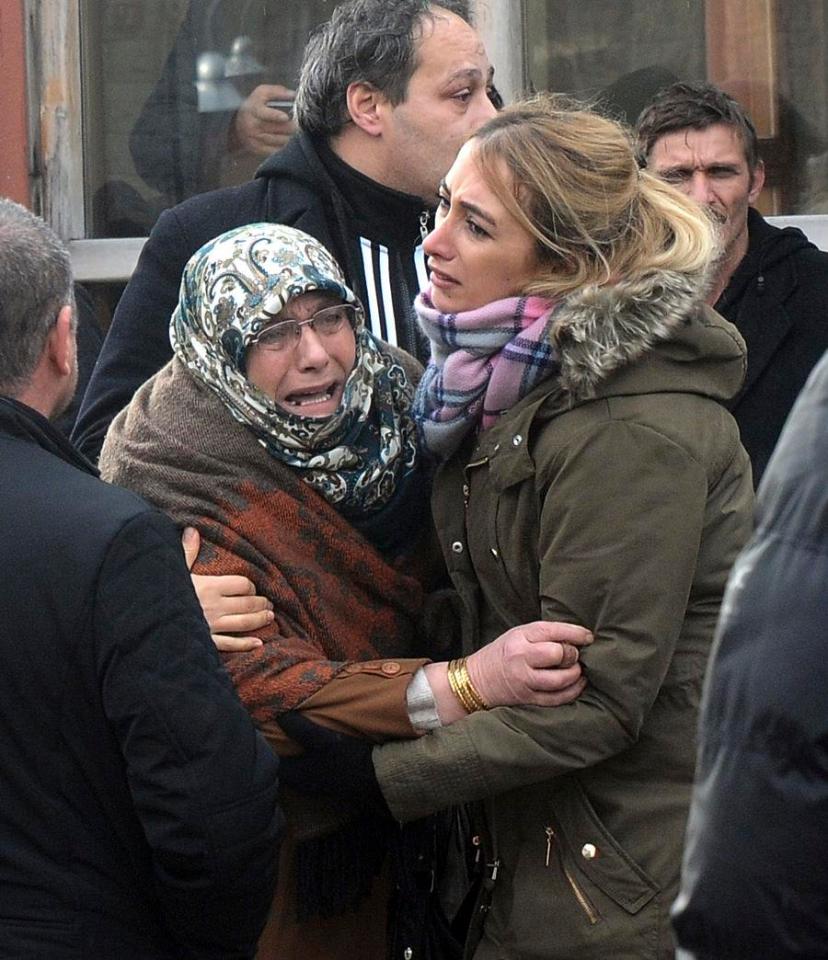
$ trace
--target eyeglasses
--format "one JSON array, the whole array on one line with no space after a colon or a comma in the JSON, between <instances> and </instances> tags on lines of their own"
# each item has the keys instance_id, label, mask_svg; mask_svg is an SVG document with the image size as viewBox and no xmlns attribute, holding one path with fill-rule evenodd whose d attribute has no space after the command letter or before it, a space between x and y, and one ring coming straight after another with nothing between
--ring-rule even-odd
<instances>
[{"instance_id":1,"label":"eyeglasses","mask_svg":"<svg viewBox=\"0 0 828 960\"><path fill-rule=\"evenodd\" d=\"M338 333L346 322L355 327L358 310L351 304L337 304L320 310L307 319L300 321L291 319L283 320L261 330L251 342L250 346L256 344L266 351L279 352L295 349L301 338L302 332L301 328L308 325L321 337L328 337Z\"/></svg>"}]
</instances>

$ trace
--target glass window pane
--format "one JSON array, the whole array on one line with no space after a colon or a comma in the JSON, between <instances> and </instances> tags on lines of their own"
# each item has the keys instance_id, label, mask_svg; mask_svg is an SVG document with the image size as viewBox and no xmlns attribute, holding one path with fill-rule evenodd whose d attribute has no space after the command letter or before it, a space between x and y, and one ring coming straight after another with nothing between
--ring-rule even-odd
<instances>
[{"instance_id":1,"label":"glass window pane","mask_svg":"<svg viewBox=\"0 0 828 960\"><path fill-rule=\"evenodd\" d=\"M331 15L333 0L81 0L86 233L90 238L146 235L161 210L197 192L247 180L267 153L267 145L247 149L233 136L234 105L265 83L293 88L309 30ZM766 0L537 0L523 0L523 25L528 74L534 89L552 89L588 98L603 97L620 117L632 121L653 91L673 78L713 80L747 104L759 130L770 183L758 206L767 213L828 213L828 0L801 0L796 4L768 4ZM510 16L519 18L521 5L503 0ZM496 7L502 0L485 0Z\"/></svg>"},{"instance_id":2,"label":"glass window pane","mask_svg":"<svg viewBox=\"0 0 828 960\"><path fill-rule=\"evenodd\" d=\"M529 77L534 89L562 92L587 100L602 99L620 119L632 123L649 98L661 87L679 78L699 80L705 77L704 3L685 0L630 0L622 4L610 0L527 0L527 42Z\"/></svg>"},{"instance_id":3,"label":"glass window pane","mask_svg":"<svg viewBox=\"0 0 828 960\"><path fill-rule=\"evenodd\" d=\"M305 42L313 27L330 16L334 0L141 0L82 0L83 67L85 170L88 235L94 237L140 236L146 234L162 209L195 193L248 180L272 148L273 141L243 142L234 123L238 108L248 97L283 99L277 90L266 91L264 85L277 85L294 90Z\"/></svg>"},{"instance_id":4,"label":"glass window pane","mask_svg":"<svg viewBox=\"0 0 828 960\"><path fill-rule=\"evenodd\" d=\"M676 80L710 80L744 103L755 122L767 171L767 185L757 205L763 212L781 214L828 213L828 0L802 0L796 3L769 4L764 0L608 0L525 0L525 32L528 76L533 87L606 102L615 115L631 123L658 87Z\"/></svg>"},{"instance_id":5,"label":"glass window pane","mask_svg":"<svg viewBox=\"0 0 828 960\"><path fill-rule=\"evenodd\" d=\"M776 46L779 67L780 143L777 179L786 186L780 206L781 213L828 214L828 2L824 0L801 0L795 4L775 4L777 29Z\"/></svg>"}]
</instances>

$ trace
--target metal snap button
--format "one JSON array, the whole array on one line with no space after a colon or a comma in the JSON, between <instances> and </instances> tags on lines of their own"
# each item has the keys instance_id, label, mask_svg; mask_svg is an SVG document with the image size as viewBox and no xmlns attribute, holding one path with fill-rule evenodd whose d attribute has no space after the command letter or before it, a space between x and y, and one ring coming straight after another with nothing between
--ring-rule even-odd
<instances>
[{"instance_id":1,"label":"metal snap button","mask_svg":"<svg viewBox=\"0 0 828 960\"><path fill-rule=\"evenodd\" d=\"M395 675L399 673L401 669L400 664L395 662L386 662L381 665L381 670L384 674L391 675Z\"/></svg>"},{"instance_id":2,"label":"metal snap button","mask_svg":"<svg viewBox=\"0 0 828 960\"><path fill-rule=\"evenodd\" d=\"M591 843L585 843L581 849L581 854L584 859L590 860L597 857L598 853L597 847Z\"/></svg>"},{"instance_id":3,"label":"metal snap button","mask_svg":"<svg viewBox=\"0 0 828 960\"><path fill-rule=\"evenodd\" d=\"M461 541L454 541L451 545L451 549L454 553L459 554L463 552L464 547Z\"/></svg>"},{"instance_id":4,"label":"metal snap button","mask_svg":"<svg viewBox=\"0 0 828 960\"><path fill-rule=\"evenodd\" d=\"M517 434L513 436L512 441L513 445L517 447L523 442L523 438L521 434Z\"/></svg>"}]
</instances>

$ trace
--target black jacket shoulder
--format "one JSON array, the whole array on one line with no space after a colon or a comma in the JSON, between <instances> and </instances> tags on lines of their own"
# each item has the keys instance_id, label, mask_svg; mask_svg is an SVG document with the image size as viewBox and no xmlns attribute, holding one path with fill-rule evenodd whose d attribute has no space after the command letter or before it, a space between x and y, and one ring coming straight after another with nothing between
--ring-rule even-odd
<instances>
[{"instance_id":1,"label":"black jacket shoulder","mask_svg":"<svg viewBox=\"0 0 828 960\"><path fill-rule=\"evenodd\" d=\"M5 800L0 811L0 956L117 957L129 960L182 957L251 957L270 902L279 827L275 758L254 729L218 658L184 564L178 532L170 520L131 492L103 483L47 421L13 401L0 399L0 531L4 570L15 572L0 582L0 790Z\"/></svg>"},{"instance_id":2,"label":"black jacket shoulder","mask_svg":"<svg viewBox=\"0 0 828 960\"><path fill-rule=\"evenodd\" d=\"M768 223L753 209L748 216L749 249L715 308L740 330L748 349L747 376L742 390L730 406L740 429L743 443L751 458L755 484L759 483L786 419L810 372L828 347L828 254L819 250L796 228L778 228Z\"/></svg>"}]
</instances>

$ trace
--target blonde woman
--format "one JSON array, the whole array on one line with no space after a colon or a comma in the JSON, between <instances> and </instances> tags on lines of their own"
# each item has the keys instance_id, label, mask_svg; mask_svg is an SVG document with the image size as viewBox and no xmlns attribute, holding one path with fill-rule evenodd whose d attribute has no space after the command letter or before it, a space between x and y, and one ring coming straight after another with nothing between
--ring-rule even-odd
<instances>
[{"instance_id":1,"label":"blonde woman","mask_svg":"<svg viewBox=\"0 0 828 960\"><path fill-rule=\"evenodd\" d=\"M703 672L729 567L749 532L752 494L749 464L731 416L720 403L739 390L745 370L745 347L734 328L701 303L715 242L706 219L690 200L638 169L628 137L618 124L590 112L541 99L504 110L465 145L442 184L435 229L425 241L432 285L416 302L421 326L432 342L432 360L419 387L415 409L424 446L440 463L432 502L446 560L465 607L467 654L484 647L511 625L539 619L571 621L592 629L595 641L581 658L589 685L579 700L555 710L521 706L489 709L458 661L449 666L448 679L467 718L414 741L374 748L371 769L393 816L405 822L458 801L476 801L486 869L467 954L478 960L667 960L674 952L667 914L678 883L682 842L694 766L694 731ZM337 749L320 747L327 777L334 777ZM295 763L307 774L308 756Z\"/></svg>"}]
</instances>

